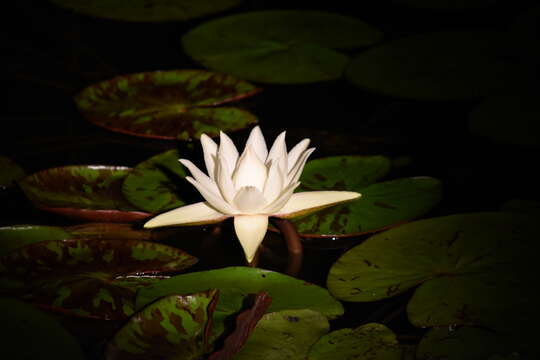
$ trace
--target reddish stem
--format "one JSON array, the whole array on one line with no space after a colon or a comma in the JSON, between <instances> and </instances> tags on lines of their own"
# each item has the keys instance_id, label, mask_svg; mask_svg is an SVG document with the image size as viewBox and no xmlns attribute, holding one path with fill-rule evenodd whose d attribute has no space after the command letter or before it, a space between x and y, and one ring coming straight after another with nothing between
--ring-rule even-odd
<instances>
[{"instance_id":1,"label":"reddish stem","mask_svg":"<svg viewBox=\"0 0 540 360\"><path fill-rule=\"evenodd\" d=\"M275 218L274 221L276 225L279 229L285 240L287 246L288 254L288 260L286 272L289 275L296 277L299 273L301 269L302 265L303 255L303 248L302 244L301 239L294 225L287 219Z\"/></svg>"}]
</instances>

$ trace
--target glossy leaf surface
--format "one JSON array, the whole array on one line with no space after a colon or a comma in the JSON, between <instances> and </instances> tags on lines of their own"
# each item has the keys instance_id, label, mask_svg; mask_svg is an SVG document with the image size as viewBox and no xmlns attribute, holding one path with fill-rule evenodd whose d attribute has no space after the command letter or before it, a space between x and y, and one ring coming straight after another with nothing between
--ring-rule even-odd
<instances>
[{"instance_id":1,"label":"glossy leaf surface","mask_svg":"<svg viewBox=\"0 0 540 360\"><path fill-rule=\"evenodd\" d=\"M358 359L363 358L377 360L401 360L401 356L403 351L399 346L398 342L394 333L384 325L375 323L369 323L354 329L347 328L334 331L320 338L319 341L310 349L308 360L339 360Z\"/></svg>"},{"instance_id":2,"label":"glossy leaf surface","mask_svg":"<svg viewBox=\"0 0 540 360\"><path fill-rule=\"evenodd\" d=\"M514 78L512 72L515 68L510 55L513 49L507 48L501 40L504 34L479 31L466 31L462 32L443 32L415 35L395 40L373 48L360 54L350 62L346 72L346 77L365 90L391 96L416 99L441 100L473 98L491 94L512 85Z\"/></svg>"},{"instance_id":3,"label":"glossy leaf surface","mask_svg":"<svg viewBox=\"0 0 540 360\"><path fill-rule=\"evenodd\" d=\"M26 177L19 184L27 197L39 208L67 216L88 220L117 222L141 220L150 216L150 214L139 211L126 201L121 192L122 182L132 170L126 167L110 166L99 166L67 166L47 169Z\"/></svg>"},{"instance_id":4,"label":"glossy leaf surface","mask_svg":"<svg viewBox=\"0 0 540 360\"><path fill-rule=\"evenodd\" d=\"M85 359L84 355L76 339L51 316L35 308L31 305L11 298L0 297L0 307L2 310L2 346L0 346L0 358L13 360L22 359L67 360L81 360Z\"/></svg>"},{"instance_id":5,"label":"glossy leaf surface","mask_svg":"<svg viewBox=\"0 0 540 360\"><path fill-rule=\"evenodd\" d=\"M100 18L124 21L139 22L155 22L182 21L222 11L235 6L239 4L242 0L207 0L203 1L193 0L175 0L169 1L147 0L131 0L127 2L120 0L50 0L56 5L67 8L80 13Z\"/></svg>"},{"instance_id":6,"label":"glossy leaf surface","mask_svg":"<svg viewBox=\"0 0 540 360\"><path fill-rule=\"evenodd\" d=\"M264 315L257 325L254 331L243 348L233 359L236 360L245 360L249 359L258 360L278 360L282 359L301 360L305 359L311 346L323 335L327 333L329 329L329 324L327 318L318 312L308 309L298 309L296 310L285 310Z\"/></svg>"},{"instance_id":7,"label":"glossy leaf surface","mask_svg":"<svg viewBox=\"0 0 540 360\"><path fill-rule=\"evenodd\" d=\"M138 164L134 169L134 171L127 176L122 186L122 192L128 201L138 208L151 213L155 213L182 206L186 204L180 197L177 185L185 181L186 172L178 160L179 156L177 149L173 149L159 154Z\"/></svg>"},{"instance_id":8,"label":"glossy leaf surface","mask_svg":"<svg viewBox=\"0 0 540 360\"><path fill-rule=\"evenodd\" d=\"M71 238L72 236L69 232L60 227L37 225L13 225L13 226L0 227L0 257L5 255L15 249L33 243L50 240L62 240Z\"/></svg>"},{"instance_id":9,"label":"glossy leaf surface","mask_svg":"<svg viewBox=\"0 0 540 360\"><path fill-rule=\"evenodd\" d=\"M218 293L215 289L206 292L183 295L172 295L162 298L146 307L132 316L129 320L115 335L107 346L106 355L107 360L167 359L180 359L191 360L198 359L210 349L207 343L208 332L211 325L212 312L218 299Z\"/></svg>"},{"instance_id":10,"label":"glossy leaf surface","mask_svg":"<svg viewBox=\"0 0 540 360\"><path fill-rule=\"evenodd\" d=\"M370 45L380 40L381 34L378 30L357 19L336 14L313 11L286 11L274 10L238 14L222 18L205 23L187 33L182 40L184 50L195 60L208 68L232 74L241 78L267 83L307 83L334 79L340 77L344 68L348 61L348 57L334 50Z\"/></svg>"},{"instance_id":11,"label":"glossy leaf surface","mask_svg":"<svg viewBox=\"0 0 540 360\"><path fill-rule=\"evenodd\" d=\"M78 109L88 120L107 129L127 134L151 138L187 140L198 138L203 132L212 137L219 135L219 131L229 132L242 129L257 122L257 118L252 114L239 108L214 106L244 98L256 93L260 90L248 83L228 75L197 70L178 70L174 71L160 71L125 75L95 84L82 90L75 98Z\"/></svg>"},{"instance_id":12,"label":"glossy leaf surface","mask_svg":"<svg viewBox=\"0 0 540 360\"><path fill-rule=\"evenodd\" d=\"M479 213L455 215L418 221L395 228L373 236L347 252L332 266L328 278L328 288L334 296L347 301L373 301L393 296L419 285L409 303L407 309L409 320L416 326L480 325L500 329L513 329L517 326L531 320L531 312L537 299L529 287L532 275L528 269L537 248L535 241L540 234L533 217L518 214L502 213Z\"/></svg>"},{"instance_id":13,"label":"glossy leaf surface","mask_svg":"<svg viewBox=\"0 0 540 360\"><path fill-rule=\"evenodd\" d=\"M127 240L74 239L70 240L47 241L31 244L13 251L0 259L0 271L1 291L54 310L87 317L106 319L122 319L132 314L135 291L139 288L155 282L157 280L143 275L155 275L163 272L180 271L193 265L197 259L179 249L150 242Z\"/></svg>"}]
</instances>

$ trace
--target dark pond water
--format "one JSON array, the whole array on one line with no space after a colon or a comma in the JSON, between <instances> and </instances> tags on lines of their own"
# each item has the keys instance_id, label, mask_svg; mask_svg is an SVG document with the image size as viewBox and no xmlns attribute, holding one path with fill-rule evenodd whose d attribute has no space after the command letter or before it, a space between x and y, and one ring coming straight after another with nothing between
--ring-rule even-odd
<instances>
[{"instance_id":1,"label":"dark pond water","mask_svg":"<svg viewBox=\"0 0 540 360\"><path fill-rule=\"evenodd\" d=\"M223 13L182 23L150 24L124 23L90 18L57 8L44 1L23 1L10 3L3 13L9 24L3 32L3 45L7 50L2 71L4 89L0 138L0 154L12 158L29 173L50 167L74 164L103 164L132 166L144 159L175 146L185 150L186 144L139 138L113 133L95 126L84 120L75 108L71 96L84 87L119 74L158 70L201 68L181 51L180 40L183 33L206 20L226 14L254 10L292 8L288 1L247 1L239 7ZM271 139L286 128L290 145L305 137L310 137L317 150L313 157L343 154L384 154L405 165L395 169L391 176L433 176L443 181L443 201L428 215L433 216L467 212L497 210L502 203L513 198L540 199L538 189L539 175L533 171L538 165L539 148L497 144L486 138L471 134L467 129L467 116L480 100L448 101L427 101L403 99L368 93L343 79L303 85L260 85L264 92L240 103L258 116L264 133ZM444 30L484 28L503 28L534 1L506 2L489 9L460 12L441 12L402 7L389 1L355 2L342 0L329 2L320 7L295 3L294 7L333 11L357 17L381 29L387 40L417 33ZM35 209L17 188L0 192L0 226L27 223L57 225L70 225L76 223ZM358 324L368 321L386 322L402 332L414 335L414 331L406 325L403 310L405 296L374 304L347 305L348 316L337 326ZM306 243L306 258L301 277L322 284L330 265L351 243L339 243L332 249ZM199 265L196 269L242 264L238 246L231 243L231 249ZM283 250L276 235L270 235L268 265L279 267ZM247 130L232 135L240 141L246 138ZM197 244L185 244L195 252L203 250ZM197 143L193 151L200 151Z\"/></svg>"}]
</instances>

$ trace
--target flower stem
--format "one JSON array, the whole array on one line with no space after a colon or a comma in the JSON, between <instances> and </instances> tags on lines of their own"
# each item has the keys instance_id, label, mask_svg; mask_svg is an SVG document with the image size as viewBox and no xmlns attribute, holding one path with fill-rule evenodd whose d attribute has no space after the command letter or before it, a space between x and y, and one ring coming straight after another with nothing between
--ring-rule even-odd
<instances>
[{"instance_id":1,"label":"flower stem","mask_svg":"<svg viewBox=\"0 0 540 360\"><path fill-rule=\"evenodd\" d=\"M301 240L299 235L294 225L287 219L274 218L273 220L279 229L285 240L287 246L288 254L288 260L286 272L289 275L293 276L297 276L301 270L303 257L303 248Z\"/></svg>"}]
</instances>

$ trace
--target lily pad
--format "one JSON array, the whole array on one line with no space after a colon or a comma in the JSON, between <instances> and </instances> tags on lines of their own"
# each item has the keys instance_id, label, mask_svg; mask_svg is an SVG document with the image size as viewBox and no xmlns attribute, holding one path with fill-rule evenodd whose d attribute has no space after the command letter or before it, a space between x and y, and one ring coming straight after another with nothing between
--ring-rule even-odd
<instances>
[{"instance_id":1,"label":"lily pad","mask_svg":"<svg viewBox=\"0 0 540 360\"><path fill-rule=\"evenodd\" d=\"M132 169L126 167L110 166L64 166L66 167L50 168L26 177L20 181L20 185L25 194L38 208L71 217L93 221L118 222L135 221L148 218L151 214L140 211L127 202L123 196L121 190L122 183Z\"/></svg>"},{"instance_id":2,"label":"lily pad","mask_svg":"<svg viewBox=\"0 0 540 360\"><path fill-rule=\"evenodd\" d=\"M126 199L135 206L145 211L152 213L156 213L185 205L185 201L181 199L178 189L178 184L181 184L186 175L185 170L178 160L179 156L177 149L173 149L159 154L138 164L133 172L126 177L122 186L122 191Z\"/></svg>"},{"instance_id":3,"label":"lily pad","mask_svg":"<svg viewBox=\"0 0 540 360\"><path fill-rule=\"evenodd\" d=\"M540 94L532 94L520 94L495 96L487 98L470 113L469 118L469 130L474 134L487 137L497 143L536 147L540 146L540 123L538 120L540 117Z\"/></svg>"},{"instance_id":4,"label":"lily pad","mask_svg":"<svg viewBox=\"0 0 540 360\"><path fill-rule=\"evenodd\" d=\"M57 311L86 317L106 319L122 319L133 314L135 293L137 289L157 281L156 275L162 272L180 271L193 265L197 259L179 249L151 242L128 240L72 239L66 240L45 241L28 245L18 249L0 258L0 291Z\"/></svg>"},{"instance_id":5,"label":"lily pad","mask_svg":"<svg viewBox=\"0 0 540 360\"><path fill-rule=\"evenodd\" d=\"M501 205L500 210L506 212L510 212L530 214L536 214L540 213L540 201L534 200L514 198L509 200L505 202Z\"/></svg>"},{"instance_id":6,"label":"lily pad","mask_svg":"<svg viewBox=\"0 0 540 360\"><path fill-rule=\"evenodd\" d=\"M114 336L108 344L106 351L106 360L166 359L200 359L201 356L209 351L208 336L213 311L218 298L218 293L215 289L206 292L184 295L173 295L162 298L146 307L132 316L129 320Z\"/></svg>"},{"instance_id":7,"label":"lily pad","mask_svg":"<svg viewBox=\"0 0 540 360\"><path fill-rule=\"evenodd\" d=\"M242 129L257 122L257 117L245 110L232 107L214 107L214 106L252 96L260 90L252 85L229 75L197 70L177 70L140 73L120 76L88 87L75 96L76 105L85 118L97 125L117 132L150 138L188 140L199 138L203 132L212 137L219 135L219 131L229 132Z\"/></svg>"},{"instance_id":8,"label":"lily pad","mask_svg":"<svg viewBox=\"0 0 540 360\"><path fill-rule=\"evenodd\" d=\"M232 74L238 77L264 83L306 83L329 80L339 78L349 60L347 56L335 50L359 47L374 44L382 38L381 33L373 27L357 19L336 14L314 11L289 11L274 10L266 11L242 13L210 21L190 31L181 39L185 52L205 67Z\"/></svg>"},{"instance_id":9,"label":"lily pad","mask_svg":"<svg viewBox=\"0 0 540 360\"><path fill-rule=\"evenodd\" d=\"M137 295L136 306L139 308L163 296L174 294L182 294L203 291L216 288L220 290L220 299L214 314L214 327L213 331L215 338L223 332L225 319L243 308L243 302L247 295L265 291L272 299L272 304L269 308L269 312L287 309L303 309L308 308L317 311L330 318L335 318L343 314L343 306L331 296L326 289L277 272L247 267L229 267L221 269L205 271L181 275L166 279L146 288L140 290Z\"/></svg>"},{"instance_id":10,"label":"lily pad","mask_svg":"<svg viewBox=\"0 0 540 360\"><path fill-rule=\"evenodd\" d=\"M55 319L30 305L14 299L0 297L0 307L2 310L2 345L0 348L0 358L13 360L24 359L63 360L63 359L78 360L82 360L86 358L75 338L60 325Z\"/></svg>"},{"instance_id":11,"label":"lily pad","mask_svg":"<svg viewBox=\"0 0 540 360\"><path fill-rule=\"evenodd\" d=\"M519 354L523 349L520 345L514 343L507 337L485 329L476 327L462 327L456 329L445 327L443 328L433 328L423 337L418 346L417 351L417 360L423 360L436 359L459 360L495 359L495 355L502 356L506 356L515 353Z\"/></svg>"},{"instance_id":12,"label":"lily pad","mask_svg":"<svg viewBox=\"0 0 540 360\"><path fill-rule=\"evenodd\" d=\"M464 31L462 32L443 32L415 35L395 40L363 52L351 61L346 71L346 77L355 84L368 91L398 97L415 99L444 100L474 98L492 94L514 85L513 71L517 68L512 62L512 49L505 47L502 33L483 31Z\"/></svg>"},{"instance_id":13,"label":"lily pad","mask_svg":"<svg viewBox=\"0 0 540 360\"><path fill-rule=\"evenodd\" d=\"M373 301L390 297L419 285L406 308L412 324L419 327L459 325L477 325L508 331L527 323L536 324L533 314L538 300L534 295L535 291L529 285L536 280L528 267L535 262L537 240L540 235L540 230L534 217L519 214L503 213L479 213L454 215L418 221L377 234L347 252L332 266L328 278L328 288L335 297L347 301Z\"/></svg>"},{"instance_id":14,"label":"lily pad","mask_svg":"<svg viewBox=\"0 0 540 360\"><path fill-rule=\"evenodd\" d=\"M334 360L360 359L362 358L376 360L401 360L403 351L399 346L398 342L394 333L383 324L369 323L354 329L347 328L334 331L320 338L318 342L311 348L309 355L308 360Z\"/></svg>"},{"instance_id":15,"label":"lily pad","mask_svg":"<svg viewBox=\"0 0 540 360\"><path fill-rule=\"evenodd\" d=\"M329 237L352 236L378 231L393 225L411 220L423 215L433 208L441 199L441 184L439 180L427 177L404 178L377 183L375 181L385 176L390 169L390 159L380 156L336 156L309 161L306 166L301 178L302 185L301 190L340 190L357 191L363 195L360 199L344 204L327 208L307 216L297 218L292 221L303 238L318 237Z\"/></svg>"},{"instance_id":16,"label":"lily pad","mask_svg":"<svg viewBox=\"0 0 540 360\"><path fill-rule=\"evenodd\" d=\"M215 13L231 8L239 4L243 0L207 0L203 1L193 0L172 0L168 1L148 0L131 0L127 2L122 0L50 0L56 5L67 8L76 12L95 17L115 20L135 22L157 22L182 21Z\"/></svg>"},{"instance_id":17,"label":"lily pad","mask_svg":"<svg viewBox=\"0 0 540 360\"><path fill-rule=\"evenodd\" d=\"M255 360L279 360L283 359L298 360L306 359L308 353L310 348L320 337L328 332L329 328L329 324L327 318L318 312L308 309L298 309L296 310L287 310L266 314L259 322L246 344L234 358L236 360L242 360L246 359Z\"/></svg>"},{"instance_id":18,"label":"lily pad","mask_svg":"<svg viewBox=\"0 0 540 360\"><path fill-rule=\"evenodd\" d=\"M7 187L13 185L17 181L24 177L26 175L25 172L19 165L9 158L0 155L0 188Z\"/></svg>"},{"instance_id":19,"label":"lily pad","mask_svg":"<svg viewBox=\"0 0 540 360\"><path fill-rule=\"evenodd\" d=\"M30 244L42 241L53 240L61 240L68 239L72 237L71 233L68 232L60 227L37 225L14 225L12 226L0 227L0 257L5 255L17 248Z\"/></svg>"}]
</instances>

